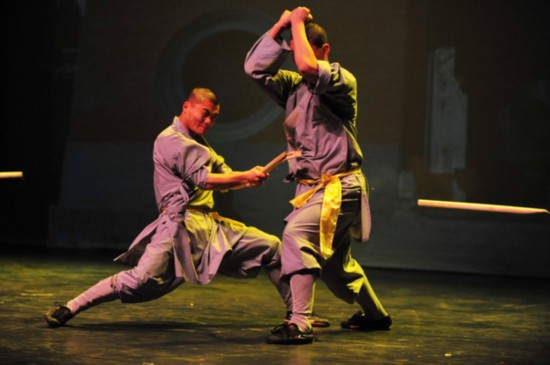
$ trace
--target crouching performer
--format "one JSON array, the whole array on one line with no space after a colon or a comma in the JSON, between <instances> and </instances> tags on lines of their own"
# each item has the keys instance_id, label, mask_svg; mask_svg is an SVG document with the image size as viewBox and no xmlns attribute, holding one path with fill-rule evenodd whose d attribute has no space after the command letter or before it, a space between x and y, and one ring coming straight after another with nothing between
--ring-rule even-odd
<instances>
[{"instance_id":1,"label":"crouching performer","mask_svg":"<svg viewBox=\"0 0 550 365\"><path fill-rule=\"evenodd\" d=\"M133 268L102 280L63 305L59 304L43 317L50 327L59 327L78 314L94 306L119 299L124 303L144 302L158 298L170 292L185 282L196 284L208 284L218 272L226 276L246 278L256 277L262 267L278 291L288 312L292 312L292 303L288 284L280 280L280 262L281 242L277 237L236 221L221 217L214 210L213 191L259 186L267 177L259 166L246 171L233 171L209 145L204 138L205 132L215 124L220 108L217 97L210 89L196 87L184 103L181 114L175 117L172 124L159 134L154 144L154 189L160 216L140 233L126 252L114 259Z\"/></svg>"}]
</instances>

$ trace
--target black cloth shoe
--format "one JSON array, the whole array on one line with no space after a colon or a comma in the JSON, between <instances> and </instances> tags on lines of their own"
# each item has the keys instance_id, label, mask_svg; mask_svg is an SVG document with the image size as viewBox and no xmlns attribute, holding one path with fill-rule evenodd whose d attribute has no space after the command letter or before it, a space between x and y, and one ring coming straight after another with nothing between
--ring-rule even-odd
<instances>
[{"instance_id":1,"label":"black cloth shoe","mask_svg":"<svg viewBox=\"0 0 550 365\"><path fill-rule=\"evenodd\" d=\"M323 318L319 316L315 313L312 313L310 319L312 327L323 328L329 327L330 323L328 319ZM284 321L288 323L290 319L292 312L288 312L287 311L286 316Z\"/></svg>"},{"instance_id":2,"label":"black cloth shoe","mask_svg":"<svg viewBox=\"0 0 550 365\"><path fill-rule=\"evenodd\" d=\"M359 311L345 321L341 322L341 327L346 329L350 329L362 331L379 330L389 330L392 324L391 318L389 315L379 320L367 320L363 312Z\"/></svg>"},{"instance_id":3,"label":"black cloth shoe","mask_svg":"<svg viewBox=\"0 0 550 365\"><path fill-rule=\"evenodd\" d=\"M269 344L280 344L284 345L305 344L309 344L313 342L313 333L311 330L306 332L301 332L298 326L292 323L288 323L284 322L271 330L271 335L266 338L266 342Z\"/></svg>"},{"instance_id":4,"label":"black cloth shoe","mask_svg":"<svg viewBox=\"0 0 550 365\"><path fill-rule=\"evenodd\" d=\"M49 327L53 328L63 326L69 320L74 316L68 307L64 306L59 303L55 303L58 307L51 310L44 315L44 318Z\"/></svg>"}]
</instances>

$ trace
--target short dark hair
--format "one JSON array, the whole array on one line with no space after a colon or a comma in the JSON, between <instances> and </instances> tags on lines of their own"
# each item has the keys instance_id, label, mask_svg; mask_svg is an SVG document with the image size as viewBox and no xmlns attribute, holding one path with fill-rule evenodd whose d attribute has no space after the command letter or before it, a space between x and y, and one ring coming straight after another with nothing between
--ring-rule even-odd
<instances>
[{"instance_id":1,"label":"short dark hair","mask_svg":"<svg viewBox=\"0 0 550 365\"><path fill-rule=\"evenodd\" d=\"M199 87L197 87L192 90L187 99L187 101L194 103L195 102L201 102L206 99L210 101L215 105L219 105L219 101L218 98L215 93L211 90L207 88Z\"/></svg>"},{"instance_id":2,"label":"short dark hair","mask_svg":"<svg viewBox=\"0 0 550 365\"><path fill-rule=\"evenodd\" d=\"M313 22L308 22L305 27L307 37L310 44L314 45L318 48L320 48L326 43L328 43L328 38L326 33L323 27L318 24Z\"/></svg>"}]
</instances>

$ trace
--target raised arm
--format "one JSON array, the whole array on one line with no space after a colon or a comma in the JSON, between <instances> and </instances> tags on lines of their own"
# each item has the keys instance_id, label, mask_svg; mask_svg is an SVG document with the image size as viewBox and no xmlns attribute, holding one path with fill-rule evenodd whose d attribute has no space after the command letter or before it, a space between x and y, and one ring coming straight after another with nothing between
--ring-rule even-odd
<instances>
[{"instance_id":1,"label":"raised arm","mask_svg":"<svg viewBox=\"0 0 550 365\"><path fill-rule=\"evenodd\" d=\"M280 35L283 31L290 27L291 19L291 12L288 10L284 10L279 19L267 33L272 39L276 40Z\"/></svg>"},{"instance_id":2,"label":"raised arm","mask_svg":"<svg viewBox=\"0 0 550 365\"><path fill-rule=\"evenodd\" d=\"M308 39L306 33L305 24L313 19L309 9L305 7L298 7L292 11L290 17L293 46L293 57L299 73L309 82L316 83L318 79L318 64L316 56Z\"/></svg>"}]
</instances>

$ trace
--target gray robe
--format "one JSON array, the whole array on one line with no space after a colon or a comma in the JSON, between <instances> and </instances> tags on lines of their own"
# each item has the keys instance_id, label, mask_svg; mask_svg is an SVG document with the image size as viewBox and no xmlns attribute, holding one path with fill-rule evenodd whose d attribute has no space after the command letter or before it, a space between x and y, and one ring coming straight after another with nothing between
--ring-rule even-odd
<instances>
[{"instance_id":1,"label":"gray robe","mask_svg":"<svg viewBox=\"0 0 550 365\"><path fill-rule=\"evenodd\" d=\"M157 277L173 280L169 291L184 281L199 284L208 284L218 271L223 258L244 235L252 236L259 241L267 239L270 243L279 239L238 222L222 218L212 213L214 203L212 191L203 190L208 172L222 173L231 171L224 161L204 140L198 141L192 138L176 116L173 124L164 130L157 138L154 145L154 161L155 167L154 180L155 194L160 215L157 219L142 230L125 253L119 256L114 260L133 267L138 267L150 277ZM146 260L143 255L147 247L152 244L161 245L160 241L165 241L166 247L172 247L173 267L166 267L164 256ZM240 262L240 266L234 273L224 272L236 276L255 276L261 265L261 257L255 257ZM150 260L156 262L143 262Z\"/></svg>"},{"instance_id":2,"label":"gray robe","mask_svg":"<svg viewBox=\"0 0 550 365\"><path fill-rule=\"evenodd\" d=\"M283 38L275 40L265 33L253 46L248 53L244 65L245 70L272 99L285 110L284 127L289 151L301 151L301 156L289 162L290 175L288 181L303 179L319 180L323 174L336 175L361 168L363 156L357 140L356 126L357 112L357 86L355 77L339 64L318 60L319 76L316 84L309 83L297 72L280 68L291 52ZM318 270L328 287L340 298L351 303L366 280L363 269L350 255L350 233L356 240L367 241L370 235L371 221L366 178L359 172L341 178L342 190L342 203L333 241L334 254L327 259L321 255L319 222L325 189L321 189L303 206L292 211L286 218L286 224L282 239L282 275L290 275L305 270ZM315 188L316 185L297 184L296 196Z\"/></svg>"}]
</instances>

